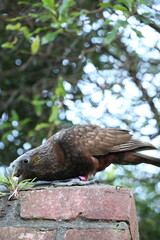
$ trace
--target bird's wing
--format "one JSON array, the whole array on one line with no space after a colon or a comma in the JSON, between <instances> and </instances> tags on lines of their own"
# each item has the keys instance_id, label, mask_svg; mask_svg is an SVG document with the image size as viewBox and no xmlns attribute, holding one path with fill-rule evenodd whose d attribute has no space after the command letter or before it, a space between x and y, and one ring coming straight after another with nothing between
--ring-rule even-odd
<instances>
[{"instance_id":1,"label":"bird's wing","mask_svg":"<svg viewBox=\"0 0 160 240\"><path fill-rule=\"evenodd\" d=\"M111 148L110 152L121 152L125 151L138 150L140 151L145 150L158 149L155 146L147 142L143 142L135 139L132 139L124 143L116 145Z\"/></svg>"},{"instance_id":2,"label":"bird's wing","mask_svg":"<svg viewBox=\"0 0 160 240\"><path fill-rule=\"evenodd\" d=\"M116 128L102 128L96 125L78 125L73 127L72 127L61 131L53 136L53 139L64 148L67 149L73 153L77 151L78 152L82 151L87 152L95 156L98 155L104 155L112 151L120 151L120 148L117 146L123 146L123 151L125 150L125 146L127 147L127 141L128 143L131 139L131 135L129 131ZM126 145L124 146L125 143Z\"/></svg>"}]
</instances>

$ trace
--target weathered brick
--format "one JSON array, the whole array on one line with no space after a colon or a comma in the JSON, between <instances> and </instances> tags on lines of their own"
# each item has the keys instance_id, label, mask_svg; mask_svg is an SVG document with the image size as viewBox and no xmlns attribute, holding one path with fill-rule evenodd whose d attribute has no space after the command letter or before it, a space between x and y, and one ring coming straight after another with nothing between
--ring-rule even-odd
<instances>
[{"instance_id":1,"label":"weathered brick","mask_svg":"<svg viewBox=\"0 0 160 240\"><path fill-rule=\"evenodd\" d=\"M0 230L0 239L3 240L37 240L55 240L56 234L56 232L54 231L40 231L33 229L25 228L21 228L5 227L1 227Z\"/></svg>"},{"instance_id":2,"label":"weathered brick","mask_svg":"<svg viewBox=\"0 0 160 240\"><path fill-rule=\"evenodd\" d=\"M85 230L79 229L75 229L71 230L68 230L65 235L64 240L131 240L131 236L130 236L129 232L125 231L121 231L110 229L89 229Z\"/></svg>"},{"instance_id":3,"label":"weathered brick","mask_svg":"<svg viewBox=\"0 0 160 240\"><path fill-rule=\"evenodd\" d=\"M105 185L93 185L95 186L83 187L73 187L57 188L38 190L34 190L21 193L20 202L20 217L28 219L42 219L65 220L72 220L81 217L94 220L103 220L124 221L128 223L133 239L137 239L138 229L137 219L135 209L134 199L132 194L130 190L126 189L117 189L108 187Z\"/></svg>"},{"instance_id":4,"label":"weathered brick","mask_svg":"<svg viewBox=\"0 0 160 240\"><path fill-rule=\"evenodd\" d=\"M49 189L41 190L28 191L22 193L21 204L21 211L20 213L22 218L39 218L61 220L67 220L74 219L78 217L84 217L89 219L118 220L122 220L129 221L131 213L132 207L134 203L133 197L131 191L127 189L122 189L116 190L116 189L98 186L99 187L95 186L87 188L77 187Z\"/></svg>"}]
</instances>

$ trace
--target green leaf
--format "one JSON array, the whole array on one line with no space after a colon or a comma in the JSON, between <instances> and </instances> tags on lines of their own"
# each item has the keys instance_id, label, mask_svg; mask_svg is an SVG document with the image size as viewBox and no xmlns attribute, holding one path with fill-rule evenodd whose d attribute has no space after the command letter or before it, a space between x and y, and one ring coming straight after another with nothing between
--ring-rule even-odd
<instances>
[{"instance_id":1,"label":"green leaf","mask_svg":"<svg viewBox=\"0 0 160 240\"><path fill-rule=\"evenodd\" d=\"M15 24L9 24L6 26L6 30L16 30L16 31L20 30L21 26L21 24L19 23Z\"/></svg>"},{"instance_id":2,"label":"green leaf","mask_svg":"<svg viewBox=\"0 0 160 240\"><path fill-rule=\"evenodd\" d=\"M42 5L42 2L37 1L39 2L37 2L33 1L36 2L32 4L32 7L35 8L39 8L40 7L41 9Z\"/></svg>"},{"instance_id":3,"label":"green leaf","mask_svg":"<svg viewBox=\"0 0 160 240\"><path fill-rule=\"evenodd\" d=\"M36 28L32 33L32 35L37 34L44 30L47 30L49 28L47 27L38 27L40 28Z\"/></svg>"},{"instance_id":4,"label":"green leaf","mask_svg":"<svg viewBox=\"0 0 160 240\"><path fill-rule=\"evenodd\" d=\"M55 94L59 97L63 97L67 94L66 93L63 82L63 78L59 78L58 82L58 86L55 90Z\"/></svg>"},{"instance_id":5,"label":"green leaf","mask_svg":"<svg viewBox=\"0 0 160 240\"><path fill-rule=\"evenodd\" d=\"M107 45L111 43L116 37L118 30L119 29L115 28L110 32L108 33L106 37L104 42L106 43L104 44L108 44Z\"/></svg>"},{"instance_id":6,"label":"green leaf","mask_svg":"<svg viewBox=\"0 0 160 240\"><path fill-rule=\"evenodd\" d=\"M36 116L40 116L42 112L42 107L46 102L46 100L41 100L38 95L35 95L32 101L31 102L34 106L36 114L38 115Z\"/></svg>"},{"instance_id":7,"label":"green leaf","mask_svg":"<svg viewBox=\"0 0 160 240\"><path fill-rule=\"evenodd\" d=\"M46 104L45 103L45 101L44 100L40 100L38 96L34 96L34 98L31 102L34 106L35 111L38 117L39 116L40 116L42 112L42 105Z\"/></svg>"},{"instance_id":8,"label":"green leaf","mask_svg":"<svg viewBox=\"0 0 160 240\"><path fill-rule=\"evenodd\" d=\"M6 21L10 22L14 22L18 20L24 19L26 16L20 16L18 17L6 19Z\"/></svg>"},{"instance_id":9,"label":"green leaf","mask_svg":"<svg viewBox=\"0 0 160 240\"><path fill-rule=\"evenodd\" d=\"M107 25L111 22L113 22L113 20L106 20L105 22L104 20L104 25Z\"/></svg>"},{"instance_id":10,"label":"green leaf","mask_svg":"<svg viewBox=\"0 0 160 240\"><path fill-rule=\"evenodd\" d=\"M20 28L20 31L23 32L23 33L27 40L28 39L32 36L32 33L30 33L28 27L26 26L24 26Z\"/></svg>"},{"instance_id":11,"label":"green leaf","mask_svg":"<svg viewBox=\"0 0 160 240\"><path fill-rule=\"evenodd\" d=\"M18 5L25 4L23 5L28 5L30 3L27 1L20 1L19 0Z\"/></svg>"},{"instance_id":12,"label":"green leaf","mask_svg":"<svg viewBox=\"0 0 160 240\"><path fill-rule=\"evenodd\" d=\"M99 6L106 8L112 8L114 6L112 4L108 3L100 3Z\"/></svg>"},{"instance_id":13,"label":"green leaf","mask_svg":"<svg viewBox=\"0 0 160 240\"><path fill-rule=\"evenodd\" d=\"M125 19L124 21L122 20L118 20L116 26L115 27L118 31L119 27L123 27L121 26L125 27L129 24L128 23Z\"/></svg>"},{"instance_id":14,"label":"green leaf","mask_svg":"<svg viewBox=\"0 0 160 240\"><path fill-rule=\"evenodd\" d=\"M35 135L35 131L29 130L31 131L28 131L27 135L30 139L30 137L34 137ZM35 130L34 128L33 130Z\"/></svg>"},{"instance_id":15,"label":"green leaf","mask_svg":"<svg viewBox=\"0 0 160 240\"><path fill-rule=\"evenodd\" d=\"M11 129L10 131L6 132L2 135L2 140L5 140L6 139L8 135L12 133Z\"/></svg>"},{"instance_id":16,"label":"green leaf","mask_svg":"<svg viewBox=\"0 0 160 240\"><path fill-rule=\"evenodd\" d=\"M12 189L13 187L13 176L9 176L8 174L8 177L6 177L2 175L1 177L0 175L0 184L8 188L8 189ZM17 181L16 179L15 181Z\"/></svg>"},{"instance_id":17,"label":"green leaf","mask_svg":"<svg viewBox=\"0 0 160 240\"><path fill-rule=\"evenodd\" d=\"M39 14L33 13L29 13L28 16L30 16L34 18L38 18L39 16Z\"/></svg>"},{"instance_id":18,"label":"green leaf","mask_svg":"<svg viewBox=\"0 0 160 240\"><path fill-rule=\"evenodd\" d=\"M128 12L128 9L126 7L119 5L114 5L113 9L122 11L123 12Z\"/></svg>"},{"instance_id":19,"label":"green leaf","mask_svg":"<svg viewBox=\"0 0 160 240\"><path fill-rule=\"evenodd\" d=\"M4 193L0 192L0 197L2 197L6 195L8 193Z\"/></svg>"},{"instance_id":20,"label":"green leaf","mask_svg":"<svg viewBox=\"0 0 160 240\"><path fill-rule=\"evenodd\" d=\"M42 45L46 44L52 41L54 41L54 40L57 36L58 34L62 32L62 29L60 29L54 32L49 32L45 35L42 37Z\"/></svg>"},{"instance_id":21,"label":"green leaf","mask_svg":"<svg viewBox=\"0 0 160 240\"><path fill-rule=\"evenodd\" d=\"M58 105L54 105L52 108L52 110L51 114L49 118L49 122L52 123L50 122L56 123L58 121L59 111Z\"/></svg>"},{"instance_id":22,"label":"green leaf","mask_svg":"<svg viewBox=\"0 0 160 240\"><path fill-rule=\"evenodd\" d=\"M2 176L4 175L0 176L0 184L7 183L8 183L8 179L4 176Z\"/></svg>"},{"instance_id":23,"label":"green leaf","mask_svg":"<svg viewBox=\"0 0 160 240\"><path fill-rule=\"evenodd\" d=\"M25 118L25 119L20 121L20 126L23 127L28 124L31 120L30 118Z\"/></svg>"},{"instance_id":24,"label":"green leaf","mask_svg":"<svg viewBox=\"0 0 160 240\"><path fill-rule=\"evenodd\" d=\"M66 15L68 12L69 8L75 4L75 1L71 0L63 0L61 5L60 6L58 10L59 12L60 17L62 15Z\"/></svg>"},{"instance_id":25,"label":"green leaf","mask_svg":"<svg viewBox=\"0 0 160 240\"><path fill-rule=\"evenodd\" d=\"M59 29L61 26L61 22L59 21L55 21L51 23L50 26L55 29Z\"/></svg>"},{"instance_id":26,"label":"green leaf","mask_svg":"<svg viewBox=\"0 0 160 240\"><path fill-rule=\"evenodd\" d=\"M11 112L11 120L14 121L18 121L19 120L19 116L15 110L13 109Z\"/></svg>"},{"instance_id":27,"label":"green leaf","mask_svg":"<svg viewBox=\"0 0 160 240\"><path fill-rule=\"evenodd\" d=\"M11 127L11 123L4 123L0 125L0 129L7 129Z\"/></svg>"},{"instance_id":28,"label":"green leaf","mask_svg":"<svg viewBox=\"0 0 160 240\"><path fill-rule=\"evenodd\" d=\"M40 14L38 18L36 18L36 22L45 22L49 20L53 21L53 14L50 13L50 12L46 12L48 13ZM47 26L46 25L46 27L47 27Z\"/></svg>"},{"instance_id":29,"label":"green leaf","mask_svg":"<svg viewBox=\"0 0 160 240\"><path fill-rule=\"evenodd\" d=\"M33 41L31 45L31 52L33 55L37 53L39 49L40 45L40 39L38 35L37 35Z\"/></svg>"},{"instance_id":30,"label":"green leaf","mask_svg":"<svg viewBox=\"0 0 160 240\"><path fill-rule=\"evenodd\" d=\"M75 11L71 12L71 16L75 17L79 16L83 14L87 14L89 11L85 9L80 10L82 11Z\"/></svg>"},{"instance_id":31,"label":"green leaf","mask_svg":"<svg viewBox=\"0 0 160 240\"><path fill-rule=\"evenodd\" d=\"M54 10L55 6L55 0L41 0L43 4L44 7L52 11Z\"/></svg>"},{"instance_id":32,"label":"green leaf","mask_svg":"<svg viewBox=\"0 0 160 240\"><path fill-rule=\"evenodd\" d=\"M28 189L33 187L35 185L34 180L35 182L36 178L32 179L26 179L18 183L18 190Z\"/></svg>"},{"instance_id":33,"label":"green leaf","mask_svg":"<svg viewBox=\"0 0 160 240\"><path fill-rule=\"evenodd\" d=\"M132 29L137 35L137 36L141 38L144 37L142 33L138 30L132 27Z\"/></svg>"},{"instance_id":34,"label":"green leaf","mask_svg":"<svg viewBox=\"0 0 160 240\"><path fill-rule=\"evenodd\" d=\"M2 48L6 48L10 49L14 48L14 45L13 44L9 42L6 42L1 45Z\"/></svg>"},{"instance_id":35,"label":"green leaf","mask_svg":"<svg viewBox=\"0 0 160 240\"><path fill-rule=\"evenodd\" d=\"M39 123L41 124L37 124L35 128L36 131L38 131L44 128L47 128L51 125L48 123Z\"/></svg>"},{"instance_id":36,"label":"green leaf","mask_svg":"<svg viewBox=\"0 0 160 240\"><path fill-rule=\"evenodd\" d=\"M10 195L8 199L9 200L10 200L17 197L19 191L25 189L31 188L35 185L34 182L34 180L37 178L31 179L26 179L20 182L17 180L19 179L14 176L14 172L11 173L13 174L9 174L9 172L7 172L7 177L2 175L1 177L0 175L0 184L1 184L9 189L10 193ZM0 195L1 196L2 196L1 192Z\"/></svg>"},{"instance_id":37,"label":"green leaf","mask_svg":"<svg viewBox=\"0 0 160 240\"><path fill-rule=\"evenodd\" d=\"M132 11L132 3L134 3L134 1L132 0L118 0L118 2L122 3L126 6L128 7L129 11Z\"/></svg>"}]
</instances>

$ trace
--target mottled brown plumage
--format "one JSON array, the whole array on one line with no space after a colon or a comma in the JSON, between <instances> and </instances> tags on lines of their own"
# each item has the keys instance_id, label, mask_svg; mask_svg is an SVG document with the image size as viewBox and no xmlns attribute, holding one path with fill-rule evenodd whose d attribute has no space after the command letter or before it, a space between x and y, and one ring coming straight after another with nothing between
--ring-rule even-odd
<instances>
[{"instance_id":1,"label":"mottled brown plumage","mask_svg":"<svg viewBox=\"0 0 160 240\"><path fill-rule=\"evenodd\" d=\"M14 169L15 175L20 176L21 179L36 178L38 180L58 180L76 177L81 175L88 177L95 174L95 173L104 169L112 163L119 164L138 164L143 162L152 164L156 166L160 166L160 159L143 155L135 152L145 149L157 149L152 144L133 139L130 133L126 130L115 128L104 128L94 125L79 125L62 130L50 138L42 145L34 149L27 152L11 163L10 169Z\"/></svg>"}]
</instances>

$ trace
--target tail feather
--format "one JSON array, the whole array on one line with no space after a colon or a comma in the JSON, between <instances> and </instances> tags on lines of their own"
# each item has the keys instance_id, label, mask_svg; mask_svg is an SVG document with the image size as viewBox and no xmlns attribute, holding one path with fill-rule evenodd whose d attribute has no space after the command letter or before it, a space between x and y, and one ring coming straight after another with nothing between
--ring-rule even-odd
<instances>
[{"instance_id":1,"label":"tail feather","mask_svg":"<svg viewBox=\"0 0 160 240\"><path fill-rule=\"evenodd\" d=\"M157 157L150 156L140 153L139 153L132 151L126 151L128 152L124 152L112 153L108 154L108 158L112 160L110 161L114 164L129 165L136 165L141 163L145 163L154 165L158 167L160 167L160 158L155 158Z\"/></svg>"},{"instance_id":2,"label":"tail feather","mask_svg":"<svg viewBox=\"0 0 160 240\"><path fill-rule=\"evenodd\" d=\"M144 163L146 163L154 165L160 167L160 158L155 157L147 155L140 153L136 153L135 151L134 155L143 160Z\"/></svg>"}]
</instances>

